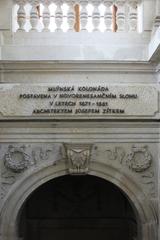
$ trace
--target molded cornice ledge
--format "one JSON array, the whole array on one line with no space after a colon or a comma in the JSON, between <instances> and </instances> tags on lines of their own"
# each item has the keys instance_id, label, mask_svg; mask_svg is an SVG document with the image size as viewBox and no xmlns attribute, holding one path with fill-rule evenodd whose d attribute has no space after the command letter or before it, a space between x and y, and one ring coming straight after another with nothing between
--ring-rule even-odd
<instances>
[{"instance_id":1,"label":"molded cornice ledge","mask_svg":"<svg viewBox=\"0 0 160 240\"><path fill-rule=\"evenodd\" d=\"M107 72L113 73L117 72L121 72L152 73L156 72L156 70L158 70L157 64L148 62L144 62L120 61L116 61L88 60L82 60L66 61L62 60L56 61L47 61L43 60L35 61L2 61L1 59L0 64L0 73L11 73L16 72L14 73L22 72L26 73L29 72L29 73L33 72L37 73L44 72L77 72L102 72L100 73Z\"/></svg>"}]
</instances>

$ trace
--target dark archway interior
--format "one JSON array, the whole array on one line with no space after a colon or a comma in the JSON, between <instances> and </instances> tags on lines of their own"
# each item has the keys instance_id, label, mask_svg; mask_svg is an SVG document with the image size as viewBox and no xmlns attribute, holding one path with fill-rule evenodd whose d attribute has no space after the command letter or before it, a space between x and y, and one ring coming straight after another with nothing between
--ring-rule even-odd
<instances>
[{"instance_id":1,"label":"dark archway interior","mask_svg":"<svg viewBox=\"0 0 160 240\"><path fill-rule=\"evenodd\" d=\"M134 240L137 234L137 223L135 215L131 206L128 200L121 190L113 184L100 178L92 176L62 176L64 177L59 177L44 184L31 194L25 203L19 217L19 239L28 240L86 240L90 239L95 240Z\"/></svg>"}]
</instances>

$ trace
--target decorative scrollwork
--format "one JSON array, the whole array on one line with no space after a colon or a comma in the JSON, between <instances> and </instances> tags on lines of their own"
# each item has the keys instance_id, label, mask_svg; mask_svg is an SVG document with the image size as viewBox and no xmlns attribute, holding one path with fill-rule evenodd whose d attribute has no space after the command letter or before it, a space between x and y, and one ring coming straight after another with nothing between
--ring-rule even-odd
<instances>
[{"instance_id":1,"label":"decorative scrollwork","mask_svg":"<svg viewBox=\"0 0 160 240\"><path fill-rule=\"evenodd\" d=\"M129 168L136 172L142 172L146 170L151 167L152 161L152 156L150 152L149 151L147 146L141 147L137 147L133 146L131 151L127 156L127 163L129 167Z\"/></svg>"},{"instance_id":2,"label":"decorative scrollwork","mask_svg":"<svg viewBox=\"0 0 160 240\"><path fill-rule=\"evenodd\" d=\"M125 156L125 152L124 148L117 146L113 149L109 148L106 149L107 156L109 160L118 160L120 164L121 162L121 165Z\"/></svg>"},{"instance_id":3,"label":"decorative scrollwork","mask_svg":"<svg viewBox=\"0 0 160 240\"><path fill-rule=\"evenodd\" d=\"M23 171L29 167L29 166L33 164L33 162L30 157L25 151L25 146L17 147L15 147L11 145L9 145L8 148L8 150L4 157L4 164L6 168L11 170L12 171L16 173L19 173Z\"/></svg>"}]
</instances>

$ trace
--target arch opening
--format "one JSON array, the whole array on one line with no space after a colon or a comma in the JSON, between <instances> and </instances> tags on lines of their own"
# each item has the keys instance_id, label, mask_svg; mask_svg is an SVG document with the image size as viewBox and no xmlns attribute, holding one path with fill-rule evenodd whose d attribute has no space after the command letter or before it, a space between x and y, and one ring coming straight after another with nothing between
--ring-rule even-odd
<instances>
[{"instance_id":1,"label":"arch opening","mask_svg":"<svg viewBox=\"0 0 160 240\"><path fill-rule=\"evenodd\" d=\"M99 177L90 175L80 176L76 176L64 175L48 181L40 186L30 194L21 208L18 217L18 238L25 240L49 240L53 239L60 240L72 240L74 239L79 240L83 238L83 240L90 239L94 240L101 239L117 240L121 239L126 240L131 240L138 239L138 219L134 209L129 200L119 187L112 183Z\"/></svg>"}]
</instances>

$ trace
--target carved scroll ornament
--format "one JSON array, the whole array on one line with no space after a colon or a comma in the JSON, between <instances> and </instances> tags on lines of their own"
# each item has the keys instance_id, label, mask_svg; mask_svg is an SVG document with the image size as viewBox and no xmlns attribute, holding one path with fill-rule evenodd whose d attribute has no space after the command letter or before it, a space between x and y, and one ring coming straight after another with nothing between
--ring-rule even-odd
<instances>
[{"instance_id":1,"label":"carved scroll ornament","mask_svg":"<svg viewBox=\"0 0 160 240\"><path fill-rule=\"evenodd\" d=\"M121 163L122 164L124 158L126 153L125 152L124 148L122 147L117 146L113 149L109 148L106 149L107 157L109 160L118 160L120 164Z\"/></svg>"}]
</instances>

